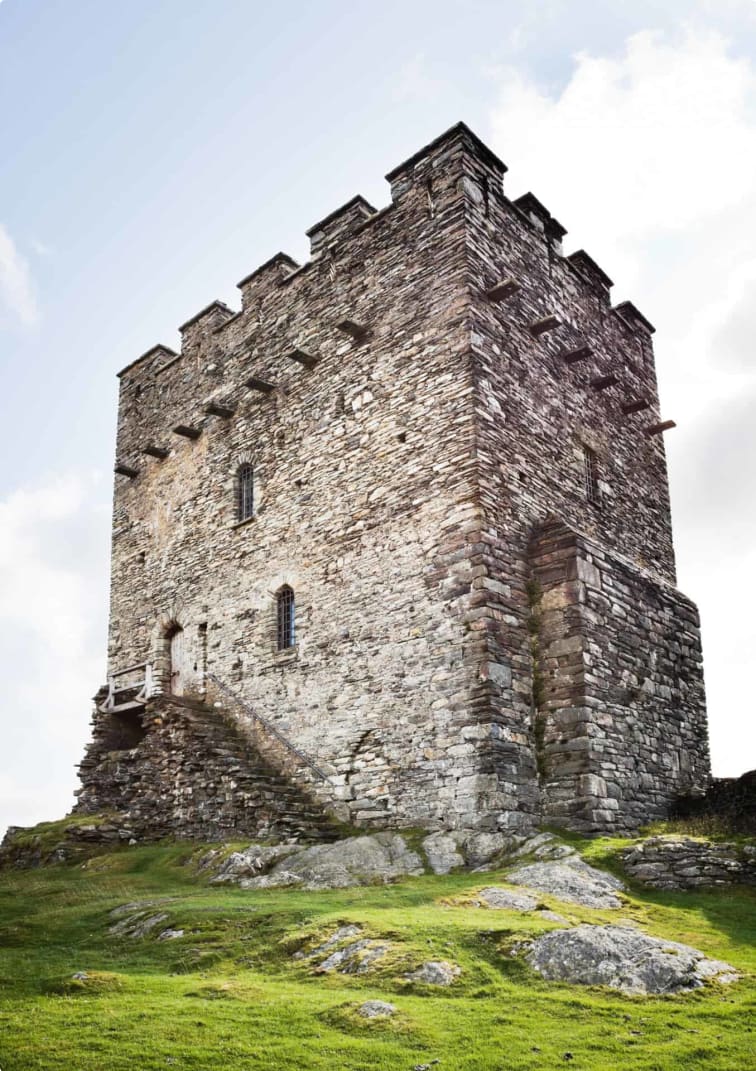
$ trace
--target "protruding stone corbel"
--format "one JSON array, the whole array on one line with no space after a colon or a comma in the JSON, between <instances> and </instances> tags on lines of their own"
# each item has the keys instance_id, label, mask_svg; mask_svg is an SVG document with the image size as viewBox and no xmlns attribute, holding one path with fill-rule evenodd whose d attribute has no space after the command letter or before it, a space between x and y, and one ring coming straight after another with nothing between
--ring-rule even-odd
<instances>
[{"instance_id":1,"label":"protruding stone corbel","mask_svg":"<svg viewBox=\"0 0 756 1071\"><path fill-rule=\"evenodd\" d=\"M295 347L287 353L288 359L292 359L310 370L316 366L320 359L317 355L312 354L300 347Z\"/></svg>"},{"instance_id":2,"label":"protruding stone corbel","mask_svg":"<svg viewBox=\"0 0 756 1071\"><path fill-rule=\"evenodd\" d=\"M348 335L357 343L363 342L370 336L371 332L367 326L354 321L350 319L344 319L336 325L339 330Z\"/></svg>"},{"instance_id":3,"label":"protruding stone corbel","mask_svg":"<svg viewBox=\"0 0 756 1071\"><path fill-rule=\"evenodd\" d=\"M648 437L652 437L663 433L677 426L675 421L671 420L657 423L644 428L644 434Z\"/></svg>"},{"instance_id":4,"label":"protruding stone corbel","mask_svg":"<svg viewBox=\"0 0 756 1071\"><path fill-rule=\"evenodd\" d=\"M133 479L139 475L139 469L135 468L124 463L116 463L114 470L115 473Z\"/></svg>"},{"instance_id":5,"label":"protruding stone corbel","mask_svg":"<svg viewBox=\"0 0 756 1071\"><path fill-rule=\"evenodd\" d=\"M601 391L617 384L618 380L616 376L610 373L602 376L596 377L590 381L591 388L595 391Z\"/></svg>"},{"instance_id":6,"label":"protruding stone corbel","mask_svg":"<svg viewBox=\"0 0 756 1071\"><path fill-rule=\"evenodd\" d=\"M530 324L528 329L533 337L537 338L548 332L561 326L562 322L560 318L555 314L551 314Z\"/></svg>"},{"instance_id":7,"label":"protruding stone corbel","mask_svg":"<svg viewBox=\"0 0 756 1071\"><path fill-rule=\"evenodd\" d=\"M650 407L651 401L645 398L638 398L636 399L632 399L622 404L621 409L623 414L628 415L640 412Z\"/></svg>"},{"instance_id":8,"label":"protruding stone corbel","mask_svg":"<svg viewBox=\"0 0 756 1071\"><path fill-rule=\"evenodd\" d=\"M169 450L166 448L153 445L148 445L143 448L143 453L161 460L166 459L169 455Z\"/></svg>"},{"instance_id":9,"label":"protruding stone corbel","mask_svg":"<svg viewBox=\"0 0 756 1071\"><path fill-rule=\"evenodd\" d=\"M181 424L174 427L172 430L174 434L193 440L197 440L201 434L201 429L191 426Z\"/></svg>"},{"instance_id":10,"label":"protruding stone corbel","mask_svg":"<svg viewBox=\"0 0 756 1071\"><path fill-rule=\"evenodd\" d=\"M215 416L220 418L227 419L233 416L235 410L231 405L214 402L209 402L205 407L205 413L208 415Z\"/></svg>"},{"instance_id":11,"label":"protruding stone corbel","mask_svg":"<svg viewBox=\"0 0 756 1071\"><path fill-rule=\"evenodd\" d=\"M562 353L562 358L566 364L571 365L589 358L594 354L590 346L585 345Z\"/></svg>"},{"instance_id":12,"label":"protruding stone corbel","mask_svg":"<svg viewBox=\"0 0 756 1071\"><path fill-rule=\"evenodd\" d=\"M250 377L245 382L245 386L250 390L267 394L273 392L275 389L275 385L257 377Z\"/></svg>"},{"instance_id":13,"label":"protruding stone corbel","mask_svg":"<svg viewBox=\"0 0 756 1071\"><path fill-rule=\"evenodd\" d=\"M510 276L498 282L484 292L489 300L494 302L507 300L521 289L520 284Z\"/></svg>"}]
</instances>

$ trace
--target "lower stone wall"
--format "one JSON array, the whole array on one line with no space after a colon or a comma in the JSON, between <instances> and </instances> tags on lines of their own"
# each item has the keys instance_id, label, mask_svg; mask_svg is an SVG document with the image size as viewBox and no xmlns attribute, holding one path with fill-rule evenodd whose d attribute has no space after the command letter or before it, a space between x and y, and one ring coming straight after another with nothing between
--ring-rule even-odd
<instances>
[{"instance_id":1,"label":"lower stone wall","mask_svg":"<svg viewBox=\"0 0 756 1071\"><path fill-rule=\"evenodd\" d=\"M242 836L279 840L293 838L324 841L335 837L338 827L321 805L266 760L255 746L217 710L199 703L162 697L148 703L141 714L129 713L128 717L96 713L93 740L80 767L81 784L75 814L117 813L137 838L154 840L163 837L219 840Z\"/></svg>"},{"instance_id":2,"label":"lower stone wall","mask_svg":"<svg viewBox=\"0 0 756 1071\"><path fill-rule=\"evenodd\" d=\"M625 870L631 878L651 887L669 889L685 889L736 884L756 884L756 846L739 846L732 843L703 841L687 837L662 836L651 838L623 851L622 859Z\"/></svg>"},{"instance_id":3,"label":"lower stone wall","mask_svg":"<svg viewBox=\"0 0 756 1071\"><path fill-rule=\"evenodd\" d=\"M710 778L709 757L698 616L695 605L671 587L657 583L630 564L607 554L586 538L556 521L537 530L530 547L535 662L534 722L544 818L584 832L633 830L650 821L667 816L677 796L704 792Z\"/></svg>"},{"instance_id":4,"label":"lower stone wall","mask_svg":"<svg viewBox=\"0 0 756 1071\"><path fill-rule=\"evenodd\" d=\"M714 778L704 796L683 797L676 802L673 809L673 817L679 817L706 820L707 824L720 823L724 829L733 833L756 835L756 771L750 771L737 778Z\"/></svg>"}]
</instances>

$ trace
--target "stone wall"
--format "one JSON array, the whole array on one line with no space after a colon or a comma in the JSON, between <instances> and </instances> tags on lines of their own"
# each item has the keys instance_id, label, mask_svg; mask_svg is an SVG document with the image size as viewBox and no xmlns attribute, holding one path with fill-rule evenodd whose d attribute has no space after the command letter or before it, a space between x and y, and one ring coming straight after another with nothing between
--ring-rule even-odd
<instances>
[{"instance_id":1,"label":"stone wall","mask_svg":"<svg viewBox=\"0 0 756 1071\"><path fill-rule=\"evenodd\" d=\"M611 828L626 830L667 814L676 797L705 788L710 774L697 612L690 602L665 583L657 581L556 521L537 530L531 543L535 653L539 684L536 700L536 718L540 720L539 750L544 816L587 832Z\"/></svg>"},{"instance_id":2,"label":"stone wall","mask_svg":"<svg viewBox=\"0 0 756 1071\"><path fill-rule=\"evenodd\" d=\"M645 600L645 584L668 593L668 627L678 612L690 628L689 704L675 707L674 664L660 671L651 719L680 726L679 739L663 758L650 742L641 760L654 788L632 799L642 782L624 778L618 797L589 781L570 782L580 828L645 821L670 796L660 777L695 783L705 766L705 742L700 745L700 655L689 603L673 594L674 570L665 461L661 436L644 434L659 418L650 325L632 305L610 307L610 281L584 252L563 257L560 226L531 194L512 203L503 193L504 165L461 123L388 174L392 203L379 212L357 197L310 229L312 256L302 267L281 253L242 280L239 313L216 301L182 326L180 354L158 345L121 373L114 521L109 669L150 661L167 687L170 633L183 628L187 689L201 695L212 672L304 751L334 770L334 794L359 824L524 829L540 816L539 721L534 715L530 540L533 530L554 516L624 561L623 584ZM274 599L283 584L296 592L296 647L278 651ZM243 463L255 467L255 515L239 523L236 474ZM586 651L614 612L597 599L578 619L593 628L583 638ZM621 643L600 648L606 689L624 669ZM598 500L585 497L584 447L595 452ZM606 762L594 747L585 776L604 777ZM616 697L599 719L625 718L628 710Z\"/></svg>"},{"instance_id":3,"label":"stone wall","mask_svg":"<svg viewBox=\"0 0 756 1071\"><path fill-rule=\"evenodd\" d=\"M737 778L714 778L705 793L683 797L677 800L671 816L702 821L704 825L719 824L723 830L732 833L756 835L756 771L750 771Z\"/></svg>"},{"instance_id":4,"label":"stone wall","mask_svg":"<svg viewBox=\"0 0 756 1071\"><path fill-rule=\"evenodd\" d=\"M739 846L729 842L714 842L687 837L661 836L650 838L622 852L623 866L630 877L642 884L657 888L672 889L704 888L735 884L756 885L756 845Z\"/></svg>"},{"instance_id":5,"label":"stone wall","mask_svg":"<svg viewBox=\"0 0 756 1071\"><path fill-rule=\"evenodd\" d=\"M324 841L335 837L337 826L311 793L300 789L265 757L249 736L214 707L187 700L163 697L150 701L141 714L98 716L92 740L81 766L83 786L78 794L77 813L97 815L115 813L137 840L176 836L212 840L245 836L282 840L292 837ZM124 739L124 724L131 723L131 739Z\"/></svg>"},{"instance_id":6,"label":"stone wall","mask_svg":"<svg viewBox=\"0 0 756 1071\"><path fill-rule=\"evenodd\" d=\"M314 257L299 269L281 255L241 282L242 311L235 315L217 303L183 326L180 356L154 349L121 375L117 460L139 474L116 477L109 663L112 669L151 659L166 679L168 632L181 625L197 690L209 669L318 760L333 764L352 801L353 819L434 826L476 823L488 806L492 783L481 778L478 748L480 712L473 703L479 657L471 622L477 612L468 547L471 531L478 530L471 371L466 323L463 160L486 152L461 131L438 145L424 161L434 182L400 168L393 179L393 205L373 215L350 204L312 229ZM276 650L275 592L285 583L296 593L297 647ZM252 520L237 523L234 473L244 461L254 465L256 507ZM347 319L366 329L359 339L338 326ZM195 440L173 432L178 425L200 432ZM167 457L144 454L155 447Z\"/></svg>"}]
</instances>

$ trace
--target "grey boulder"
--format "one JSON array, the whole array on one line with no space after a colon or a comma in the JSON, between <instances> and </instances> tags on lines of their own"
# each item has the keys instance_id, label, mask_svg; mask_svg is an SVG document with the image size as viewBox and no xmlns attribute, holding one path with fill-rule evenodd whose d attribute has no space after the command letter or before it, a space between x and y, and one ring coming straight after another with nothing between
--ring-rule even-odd
<instances>
[{"instance_id":1,"label":"grey boulder","mask_svg":"<svg viewBox=\"0 0 756 1071\"><path fill-rule=\"evenodd\" d=\"M457 839L452 834L444 832L436 832L426 837L422 842L422 847L432 871L436 874L447 874L450 870L465 866L465 860L458 848Z\"/></svg>"},{"instance_id":2,"label":"grey boulder","mask_svg":"<svg viewBox=\"0 0 756 1071\"><path fill-rule=\"evenodd\" d=\"M250 889L295 885L308 889L326 889L389 882L404 876L417 876L424 873L423 863L418 854L410 849L400 835L388 831L352 838L329 844L321 844L296 850L278 862L266 873L258 877L243 878L240 882L241 888Z\"/></svg>"},{"instance_id":3,"label":"grey boulder","mask_svg":"<svg viewBox=\"0 0 756 1071\"><path fill-rule=\"evenodd\" d=\"M269 846L252 844L241 852L234 852L225 859L215 876L211 879L213 883L232 883L263 874L269 867L297 851L299 846L282 844Z\"/></svg>"},{"instance_id":4,"label":"grey boulder","mask_svg":"<svg viewBox=\"0 0 756 1071\"><path fill-rule=\"evenodd\" d=\"M476 899L479 904L491 908L509 910L520 912L529 912L536 909L538 902L536 898L523 893L514 892L500 887L488 887L479 891L476 895Z\"/></svg>"},{"instance_id":5,"label":"grey boulder","mask_svg":"<svg viewBox=\"0 0 756 1071\"><path fill-rule=\"evenodd\" d=\"M531 946L526 959L536 971L548 980L587 985L602 985L631 994L663 994L689 991L701 987L707 979L725 983L733 982L739 977L734 968L725 963L706 959L703 953L689 946L648 936L633 927L584 925L565 930L554 930L536 939Z\"/></svg>"},{"instance_id":6,"label":"grey boulder","mask_svg":"<svg viewBox=\"0 0 756 1071\"><path fill-rule=\"evenodd\" d=\"M441 986L450 986L461 973L461 969L458 965L445 961L428 961L412 972L405 975L405 979L412 982L419 982L430 985Z\"/></svg>"},{"instance_id":7,"label":"grey boulder","mask_svg":"<svg viewBox=\"0 0 756 1071\"><path fill-rule=\"evenodd\" d=\"M373 1018L392 1017L396 1012L396 1006L391 1003L378 1000L372 1000L364 1002L357 1010L357 1013L364 1018Z\"/></svg>"},{"instance_id":8,"label":"grey boulder","mask_svg":"<svg viewBox=\"0 0 756 1071\"><path fill-rule=\"evenodd\" d=\"M621 907L621 902L616 893L624 888L624 884L614 876L591 866L575 855L559 860L538 862L520 867L508 874L508 881L551 895L561 900L587 907L600 909Z\"/></svg>"}]
</instances>

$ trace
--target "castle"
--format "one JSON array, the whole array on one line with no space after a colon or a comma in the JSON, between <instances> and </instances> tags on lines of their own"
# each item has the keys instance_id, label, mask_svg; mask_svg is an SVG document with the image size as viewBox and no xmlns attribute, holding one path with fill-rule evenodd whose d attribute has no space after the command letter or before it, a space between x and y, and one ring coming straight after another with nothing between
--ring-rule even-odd
<instances>
[{"instance_id":1,"label":"castle","mask_svg":"<svg viewBox=\"0 0 756 1071\"><path fill-rule=\"evenodd\" d=\"M108 684L97 695L92 740L81 768L80 812L114 809L145 833L203 836L324 832L326 814L364 826L521 830L540 820L586 832L627 830L664 815L676 797L704 790L710 778L700 640L696 607L676 589L663 432L673 424L660 418L650 324L631 302L611 307L611 281L585 251L562 254L563 227L531 193L512 201L503 194L504 163L460 123L390 172L391 203L378 211L358 196L310 228L311 258L301 266L281 252L240 281L241 310L214 301L182 325L180 353L158 344L121 371L113 532Z\"/></svg>"}]
</instances>

